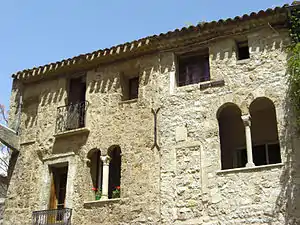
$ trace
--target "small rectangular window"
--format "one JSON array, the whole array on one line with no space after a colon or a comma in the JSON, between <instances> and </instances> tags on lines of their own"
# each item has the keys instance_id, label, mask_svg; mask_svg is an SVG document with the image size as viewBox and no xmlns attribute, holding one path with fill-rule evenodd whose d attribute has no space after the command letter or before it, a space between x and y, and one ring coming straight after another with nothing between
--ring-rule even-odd
<instances>
[{"instance_id":1,"label":"small rectangular window","mask_svg":"<svg viewBox=\"0 0 300 225\"><path fill-rule=\"evenodd\" d=\"M121 77L122 96L122 98L123 101L129 100L136 99L138 98L139 82L139 76L132 76L124 74Z\"/></svg>"},{"instance_id":2,"label":"small rectangular window","mask_svg":"<svg viewBox=\"0 0 300 225\"><path fill-rule=\"evenodd\" d=\"M249 48L248 43L248 41L244 41L242 42L237 42L237 56L238 60L241 60L250 58Z\"/></svg>"},{"instance_id":3,"label":"small rectangular window","mask_svg":"<svg viewBox=\"0 0 300 225\"><path fill-rule=\"evenodd\" d=\"M134 77L134 78L129 79L129 99L134 99L138 98L138 91L139 83L139 79L138 77Z\"/></svg>"},{"instance_id":4,"label":"small rectangular window","mask_svg":"<svg viewBox=\"0 0 300 225\"><path fill-rule=\"evenodd\" d=\"M195 84L201 82L210 80L209 56L208 53L204 53L206 54L187 56L180 56L179 59L179 65L178 86L183 86L191 84Z\"/></svg>"},{"instance_id":5,"label":"small rectangular window","mask_svg":"<svg viewBox=\"0 0 300 225\"><path fill-rule=\"evenodd\" d=\"M83 102L85 101L86 87L86 77L84 76L80 76L82 77L73 78L69 80L68 99L68 103L70 104L74 104L78 103Z\"/></svg>"}]
</instances>

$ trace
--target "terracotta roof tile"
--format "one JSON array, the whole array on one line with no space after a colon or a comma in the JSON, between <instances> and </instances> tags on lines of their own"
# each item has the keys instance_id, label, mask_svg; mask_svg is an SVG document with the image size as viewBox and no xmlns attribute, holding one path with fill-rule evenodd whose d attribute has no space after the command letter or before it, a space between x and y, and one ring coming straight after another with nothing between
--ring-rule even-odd
<instances>
[{"instance_id":1,"label":"terracotta roof tile","mask_svg":"<svg viewBox=\"0 0 300 225\"><path fill-rule=\"evenodd\" d=\"M107 58L114 55L120 55L131 52L135 52L141 49L146 47L151 46L157 47L157 42L174 37L185 36L183 35L188 34L194 32L203 32L207 29L215 28L230 24L234 24L238 22L259 18L277 13L286 12L286 7L293 7L293 5L287 5L287 4L281 7L275 7L274 9L268 8L268 9L250 13L250 15L246 14L242 16L237 16L233 18L221 19L217 21L205 22L200 23L195 26L184 27L180 29L176 29L173 31L169 31L165 33L161 33L158 35L154 35L143 38L108 48L100 50L95 51L91 53L83 54L77 56L52 63L35 68L23 70L16 73L12 75L13 78L18 79L24 79L25 77L36 76L57 70L60 68L69 67L76 64L82 63L82 59L86 62L91 62L96 60L100 60L100 58ZM295 1L297 2L292 4L299 6L300 1Z\"/></svg>"}]
</instances>

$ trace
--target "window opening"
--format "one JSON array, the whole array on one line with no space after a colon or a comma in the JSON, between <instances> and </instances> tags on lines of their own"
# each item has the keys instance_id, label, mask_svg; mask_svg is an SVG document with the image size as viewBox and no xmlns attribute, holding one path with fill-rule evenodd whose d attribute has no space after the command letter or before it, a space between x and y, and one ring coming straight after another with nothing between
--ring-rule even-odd
<instances>
[{"instance_id":1,"label":"window opening","mask_svg":"<svg viewBox=\"0 0 300 225\"><path fill-rule=\"evenodd\" d=\"M246 142L244 125L241 118L241 111L238 106L232 103L225 103L218 111L217 116L219 124L219 130L221 153L221 163L222 169L230 169L240 167L244 167L247 161L247 157L245 149L246 149Z\"/></svg>"},{"instance_id":2,"label":"window opening","mask_svg":"<svg viewBox=\"0 0 300 225\"><path fill-rule=\"evenodd\" d=\"M209 81L210 79L209 57L209 53L204 53L206 54L187 56L179 56L179 69L178 86L182 86L199 83L200 82Z\"/></svg>"},{"instance_id":3,"label":"window opening","mask_svg":"<svg viewBox=\"0 0 300 225\"><path fill-rule=\"evenodd\" d=\"M68 100L67 113L67 118L66 129L69 130L85 127L85 114L86 104L85 100L86 88L86 77L84 76L80 76L82 77L74 78L70 79L69 84Z\"/></svg>"},{"instance_id":4,"label":"window opening","mask_svg":"<svg viewBox=\"0 0 300 225\"><path fill-rule=\"evenodd\" d=\"M121 150L119 146L113 146L109 151L109 155L111 158L110 164L109 167L109 190L108 197L111 198L119 198L118 191L120 192L120 188L121 172Z\"/></svg>"},{"instance_id":5,"label":"window opening","mask_svg":"<svg viewBox=\"0 0 300 225\"><path fill-rule=\"evenodd\" d=\"M281 161L280 147L278 138L278 134L276 114L275 107L273 103L269 98L261 97L254 100L250 105L249 109L251 116L251 130L252 144L253 161L256 166L261 165L265 165L269 164L280 163Z\"/></svg>"},{"instance_id":6,"label":"window opening","mask_svg":"<svg viewBox=\"0 0 300 225\"><path fill-rule=\"evenodd\" d=\"M237 42L237 48L238 52L237 53L238 60L241 60L250 58L249 48L248 43L248 41L244 41L242 42Z\"/></svg>"},{"instance_id":7,"label":"window opening","mask_svg":"<svg viewBox=\"0 0 300 225\"><path fill-rule=\"evenodd\" d=\"M134 99L138 98L138 93L139 83L139 79L138 77L134 77L134 78L129 79L129 101L130 99Z\"/></svg>"},{"instance_id":8,"label":"window opening","mask_svg":"<svg viewBox=\"0 0 300 225\"><path fill-rule=\"evenodd\" d=\"M52 174L51 195L50 199L51 199L50 205L50 209L60 209L64 208L65 204L66 189L67 183L67 175L68 167L56 167L58 168L53 167L52 169L51 167Z\"/></svg>"}]
</instances>

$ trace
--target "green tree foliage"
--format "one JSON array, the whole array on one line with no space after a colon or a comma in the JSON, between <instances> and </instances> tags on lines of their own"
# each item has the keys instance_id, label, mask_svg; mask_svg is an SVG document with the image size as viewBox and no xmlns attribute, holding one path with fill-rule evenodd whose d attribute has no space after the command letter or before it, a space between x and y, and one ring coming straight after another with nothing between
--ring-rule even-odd
<instances>
[{"instance_id":1,"label":"green tree foliage","mask_svg":"<svg viewBox=\"0 0 300 225\"><path fill-rule=\"evenodd\" d=\"M290 84L289 89L290 87L289 92L291 100L296 117L296 124L299 131L300 131L300 42L300 12L299 7L298 9L294 9L290 12L289 17L289 28L290 36L292 40L292 43L290 47L289 45L288 51L289 55L288 62L289 84Z\"/></svg>"}]
</instances>

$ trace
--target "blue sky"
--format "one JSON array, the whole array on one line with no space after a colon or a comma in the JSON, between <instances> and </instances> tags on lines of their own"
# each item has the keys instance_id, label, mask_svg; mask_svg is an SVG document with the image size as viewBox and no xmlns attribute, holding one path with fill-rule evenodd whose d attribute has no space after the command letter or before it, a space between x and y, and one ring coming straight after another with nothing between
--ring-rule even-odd
<instances>
[{"instance_id":1,"label":"blue sky","mask_svg":"<svg viewBox=\"0 0 300 225\"><path fill-rule=\"evenodd\" d=\"M233 0L153 0L149 1L127 0L53 0L49 1L33 0L2 0L0 4L0 26L1 30L0 43L0 102L8 107L11 85L11 74L17 71L57 61L66 58L119 44L153 34L157 34L202 21L208 21L231 17L276 6L281 6L286 3L291 3L293 0L253 0L249 1Z\"/></svg>"}]
</instances>

